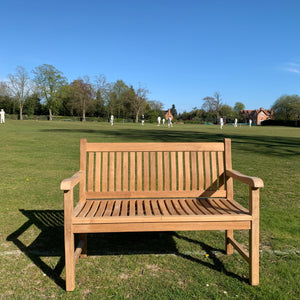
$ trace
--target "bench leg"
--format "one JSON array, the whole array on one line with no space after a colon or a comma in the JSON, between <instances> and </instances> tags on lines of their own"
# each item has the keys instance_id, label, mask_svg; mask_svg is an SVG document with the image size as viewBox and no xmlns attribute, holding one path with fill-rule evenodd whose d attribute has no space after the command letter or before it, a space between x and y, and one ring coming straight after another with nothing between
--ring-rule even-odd
<instances>
[{"instance_id":1,"label":"bench leg","mask_svg":"<svg viewBox=\"0 0 300 300\"><path fill-rule=\"evenodd\" d=\"M228 255L232 255L233 253L233 248L232 244L228 241L228 237L229 238L233 239L233 230L226 230L225 235L225 244L226 254Z\"/></svg>"},{"instance_id":2,"label":"bench leg","mask_svg":"<svg viewBox=\"0 0 300 300\"><path fill-rule=\"evenodd\" d=\"M73 291L75 288L75 269L74 250L74 234L72 233L65 232L65 260L66 280L66 291Z\"/></svg>"},{"instance_id":3,"label":"bench leg","mask_svg":"<svg viewBox=\"0 0 300 300\"><path fill-rule=\"evenodd\" d=\"M87 235L86 233L83 233L79 234L79 240L84 242L83 243L82 251L80 255L81 258L83 258L87 257Z\"/></svg>"},{"instance_id":4,"label":"bench leg","mask_svg":"<svg viewBox=\"0 0 300 300\"><path fill-rule=\"evenodd\" d=\"M254 286L259 285L259 226L258 222L253 221L252 225L252 229L249 232L249 260L250 258L249 265L249 274L250 284Z\"/></svg>"}]
</instances>

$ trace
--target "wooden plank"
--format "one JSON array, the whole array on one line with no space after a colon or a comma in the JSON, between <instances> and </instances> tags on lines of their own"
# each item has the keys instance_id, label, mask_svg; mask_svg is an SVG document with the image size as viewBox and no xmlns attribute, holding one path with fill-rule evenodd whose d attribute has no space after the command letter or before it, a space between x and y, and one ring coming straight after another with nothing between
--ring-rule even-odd
<instances>
[{"instance_id":1,"label":"wooden plank","mask_svg":"<svg viewBox=\"0 0 300 300\"><path fill-rule=\"evenodd\" d=\"M130 152L130 191L135 191L136 189L136 170L135 166L136 164L135 157L135 152Z\"/></svg>"},{"instance_id":2,"label":"wooden plank","mask_svg":"<svg viewBox=\"0 0 300 300\"><path fill-rule=\"evenodd\" d=\"M107 182L108 174L108 154L106 151L104 154L103 152L102 163L102 192L107 192L108 190Z\"/></svg>"},{"instance_id":3,"label":"wooden plank","mask_svg":"<svg viewBox=\"0 0 300 300\"><path fill-rule=\"evenodd\" d=\"M99 207L100 203L99 201L96 201L88 200L92 202L92 205L90 210L86 216L88 218L93 217L97 211Z\"/></svg>"},{"instance_id":4,"label":"wooden plank","mask_svg":"<svg viewBox=\"0 0 300 300\"><path fill-rule=\"evenodd\" d=\"M216 152L211 152L211 167L212 183L212 188L213 190L217 190L218 188L218 174L217 165Z\"/></svg>"},{"instance_id":5,"label":"wooden plank","mask_svg":"<svg viewBox=\"0 0 300 300\"><path fill-rule=\"evenodd\" d=\"M144 202L145 210L145 214L148 216L152 216L152 212L150 203L150 199L145 199Z\"/></svg>"},{"instance_id":6,"label":"wooden plank","mask_svg":"<svg viewBox=\"0 0 300 300\"><path fill-rule=\"evenodd\" d=\"M218 160L218 165L219 187L220 190L224 190L225 188L224 181L225 183L224 176L225 176L224 171L224 152L217 152Z\"/></svg>"},{"instance_id":7,"label":"wooden plank","mask_svg":"<svg viewBox=\"0 0 300 300\"><path fill-rule=\"evenodd\" d=\"M130 208L129 211L129 215L131 216L135 216L136 214L136 200L130 200L129 203Z\"/></svg>"},{"instance_id":8,"label":"wooden plank","mask_svg":"<svg viewBox=\"0 0 300 300\"><path fill-rule=\"evenodd\" d=\"M186 151L224 151L224 143L216 143L211 143L86 143L86 151L91 151L95 152L99 151L108 152L116 152L121 150L128 152L140 152L149 151L147 152L168 151L170 152L175 150L183 152Z\"/></svg>"},{"instance_id":9,"label":"wooden plank","mask_svg":"<svg viewBox=\"0 0 300 300\"><path fill-rule=\"evenodd\" d=\"M177 178L176 161L176 152L171 152L171 179L172 177L171 185L171 189L172 191L176 191L177 189Z\"/></svg>"},{"instance_id":10,"label":"wooden plank","mask_svg":"<svg viewBox=\"0 0 300 300\"><path fill-rule=\"evenodd\" d=\"M158 199L158 203L160 210L163 215L170 215L170 214L166 206L165 200L163 199Z\"/></svg>"},{"instance_id":11,"label":"wooden plank","mask_svg":"<svg viewBox=\"0 0 300 300\"><path fill-rule=\"evenodd\" d=\"M144 191L149 191L149 152L145 152L143 153L144 159L144 166L143 170L144 174L143 173L144 179Z\"/></svg>"},{"instance_id":12,"label":"wooden plank","mask_svg":"<svg viewBox=\"0 0 300 300\"><path fill-rule=\"evenodd\" d=\"M137 177L136 182L137 180L137 191L142 191L142 182L143 178L142 165L142 152L137 152L136 157L137 155L137 161L136 166L137 170L136 171Z\"/></svg>"},{"instance_id":13,"label":"wooden plank","mask_svg":"<svg viewBox=\"0 0 300 300\"><path fill-rule=\"evenodd\" d=\"M111 216L111 214L113 210L114 202L116 201L112 200L109 200L104 212L103 216Z\"/></svg>"},{"instance_id":14,"label":"wooden plank","mask_svg":"<svg viewBox=\"0 0 300 300\"><path fill-rule=\"evenodd\" d=\"M116 191L121 191L122 189L122 154L121 152L117 152L116 155Z\"/></svg>"},{"instance_id":15,"label":"wooden plank","mask_svg":"<svg viewBox=\"0 0 300 300\"><path fill-rule=\"evenodd\" d=\"M183 168L183 152L177 152L178 164L178 190L181 191L183 190L184 183Z\"/></svg>"},{"instance_id":16,"label":"wooden plank","mask_svg":"<svg viewBox=\"0 0 300 300\"><path fill-rule=\"evenodd\" d=\"M164 189L165 191L169 191L170 189L170 162L169 158L170 154L169 152L164 152Z\"/></svg>"},{"instance_id":17,"label":"wooden plank","mask_svg":"<svg viewBox=\"0 0 300 300\"><path fill-rule=\"evenodd\" d=\"M150 190L152 191L156 191L156 154L155 152L151 152L150 155L150 162L151 178L151 186Z\"/></svg>"},{"instance_id":18,"label":"wooden plank","mask_svg":"<svg viewBox=\"0 0 300 300\"><path fill-rule=\"evenodd\" d=\"M137 215L140 216L144 216L143 200L137 200Z\"/></svg>"},{"instance_id":19,"label":"wooden plank","mask_svg":"<svg viewBox=\"0 0 300 300\"><path fill-rule=\"evenodd\" d=\"M110 152L109 155L109 187L109 191L114 191L115 189L115 152Z\"/></svg>"},{"instance_id":20,"label":"wooden plank","mask_svg":"<svg viewBox=\"0 0 300 300\"><path fill-rule=\"evenodd\" d=\"M213 199L207 199L207 204L208 202L210 206L221 214L228 214L226 210L223 209L219 202L218 202Z\"/></svg>"},{"instance_id":21,"label":"wooden plank","mask_svg":"<svg viewBox=\"0 0 300 300\"><path fill-rule=\"evenodd\" d=\"M128 216L129 214L129 200L122 200L122 203L121 216Z\"/></svg>"},{"instance_id":22,"label":"wooden plank","mask_svg":"<svg viewBox=\"0 0 300 300\"><path fill-rule=\"evenodd\" d=\"M171 200L175 209L179 215L187 215L186 213L182 208L180 204L178 199L173 199L175 200Z\"/></svg>"},{"instance_id":23,"label":"wooden plank","mask_svg":"<svg viewBox=\"0 0 300 300\"><path fill-rule=\"evenodd\" d=\"M121 210L122 200L116 200L114 204L112 215L113 216L119 216L121 212Z\"/></svg>"},{"instance_id":24,"label":"wooden plank","mask_svg":"<svg viewBox=\"0 0 300 300\"><path fill-rule=\"evenodd\" d=\"M204 178L203 161L203 153L201 152L197 152L198 156L198 174L199 188L197 189L202 190L204 189Z\"/></svg>"},{"instance_id":25,"label":"wooden plank","mask_svg":"<svg viewBox=\"0 0 300 300\"><path fill-rule=\"evenodd\" d=\"M128 191L128 175L129 177L128 172L128 152L123 152L123 176L122 180L123 184L123 190L124 192Z\"/></svg>"},{"instance_id":26,"label":"wooden plank","mask_svg":"<svg viewBox=\"0 0 300 300\"><path fill-rule=\"evenodd\" d=\"M163 170L162 166L163 166L162 156L162 152L157 152L157 189L158 191L162 191L163 189Z\"/></svg>"},{"instance_id":27,"label":"wooden plank","mask_svg":"<svg viewBox=\"0 0 300 300\"><path fill-rule=\"evenodd\" d=\"M190 152L184 152L184 161L185 181L185 190L191 190L191 186L190 173L191 169L190 168Z\"/></svg>"},{"instance_id":28,"label":"wooden plank","mask_svg":"<svg viewBox=\"0 0 300 300\"><path fill-rule=\"evenodd\" d=\"M192 180L191 178L192 184L192 190L196 190L197 188L197 163L196 152L191 152L191 172Z\"/></svg>"},{"instance_id":29,"label":"wooden plank","mask_svg":"<svg viewBox=\"0 0 300 300\"><path fill-rule=\"evenodd\" d=\"M226 170L230 170L232 169L232 165L231 148L231 140L229 139L224 139L225 148L224 150L225 168L225 172ZM232 200L233 200L234 195L233 192L233 179L229 177L227 175L225 176L226 180L227 199Z\"/></svg>"},{"instance_id":30,"label":"wooden plank","mask_svg":"<svg viewBox=\"0 0 300 300\"><path fill-rule=\"evenodd\" d=\"M160 215L161 215L160 211L157 204L157 200L151 200L151 202L152 210L155 216Z\"/></svg>"},{"instance_id":31,"label":"wooden plank","mask_svg":"<svg viewBox=\"0 0 300 300\"><path fill-rule=\"evenodd\" d=\"M165 204L170 214L175 216L179 214L178 213L175 209L173 203L174 202L170 199L166 199L165 202Z\"/></svg>"},{"instance_id":32,"label":"wooden plank","mask_svg":"<svg viewBox=\"0 0 300 300\"><path fill-rule=\"evenodd\" d=\"M204 165L205 175L205 189L210 189L211 185L211 174L210 157L210 153L208 152L204 152L204 161L205 167Z\"/></svg>"},{"instance_id":33,"label":"wooden plank","mask_svg":"<svg viewBox=\"0 0 300 300\"><path fill-rule=\"evenodd\" d=\"M92 233L96 233L123 232L150 232L159 231L157 232L166 231L175 231L216 230L229 230L227 229L236 230L245 230L250 228L250 221L238 221L230 222L210 221L204 220L206 221L182 222L183 221L174 222L151 222L147 223L143 222L139 223L122 223L86 224L74 224L73 229L75 233L83 233L87 232Z\"/></svg>"},{"instance_id":34,"label":"wooden plank","mask_svg":"<svg viewBox=\"0 0 300 300\"><path fill-rule=\"evenodd\" d=\"M89 156L88 173L88 191L91 192L93 191L94 183L94 152L89 152Z\"/></svg>"},{"instance_id":35,"label":"wooden plank","mask_svg":"<svg viewBox=\"0 0 300 300\"><path fill-rule=\"evenodd\" d=\"M179 199L177 200L181 203L180 204L186 213L186 214L190 215L194 215L195 213L188 205L186 199Z\"/></svg>"},{"instance_id":36,"label":"wooden plank","mask_svg":"<svg viewBox=\"0 0 300 300\"><path fill-rule=\"evenodd\" d=\"M205 215L211 215L210 211L209 211L204 207L203 206L197 199L191 199L188 203L189 206L192 210L196 212L196 214Z\"/></svg>"},{"instance_id":37,"label":"wooden plank","mask_svg":"<svg viewBox=\"0 0 300 300\"><path fill-rule=\"evenodd\" d=\"M95 215L94 217L98 218L103 216L104 211L105 211L108 201L109 200L103 200L99 201L100 203L98 210Z\"/></svg>"},{"instance_id":38,"label":"wooden plank","mask_svg":"<svg viewBox=\"0 0 300 300\"><path fill-rule=\"evenodd\" d=\"M95 170L95 190L96 192L100 192L100 188L101 184L100 180L101 176L100 177L101 173L101 152L96 152Z\"/></svg>"},{"instance_id":39,"label":"wooden plank","mask_svg":"<svg viewBox=\"0 0 300 300\"><path fill-rule=\"evenodd\" d=\"M93 203L93 201L86 201L84 206L80 213L79 212L78 217L85 217L86 215L89 211Z\"/></svg>"},{"instance_id":40,"label":"wooden plank","mask_svg":"<svg viewBox=\"0 0 300 300\"><path fill-rule=\"evenodd\" d=\"M186 191L136 191L130 192L132 191L122 192L87 192L86 195L87 199L101 199L116 198L114 199L120 198L124 199L129 198L151 198L156 197L161 198L169 198L176 197L174 198L187 197L225 197L227 192L218 190L216 191L211 190L205 191L206 190Z\"/></svg>"}]
</instances>

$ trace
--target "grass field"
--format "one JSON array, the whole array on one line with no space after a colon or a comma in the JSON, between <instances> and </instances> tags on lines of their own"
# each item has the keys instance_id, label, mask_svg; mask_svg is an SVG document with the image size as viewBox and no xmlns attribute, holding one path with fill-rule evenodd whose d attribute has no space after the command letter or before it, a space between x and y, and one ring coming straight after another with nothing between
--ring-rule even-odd
<instances>
[{"instance_id":1,"label":"grass field","mask_svg":"<svg viewBox=\"0 0 300 300\"><path fill-rule=\"evenodd\" d=\"M22 121L10 121L0 127L1 140L0 149L0 299L29 299L54 298L89 299L275 299L299 299L300 263L299 209L300 187L300 129L280 127L240 127L226 126L221 131L218 126L194 125L176 125L172 128L163 127L147 124L143 127L139 124L117 124L113 127L105 123ZM108 234L91 235L88 241L89 258L80 260L76 266L76 291L67 294L64 290L65 278L63 251L63 195L59 188L61 180L70 176L79 169L79 138L85 138L92 142L136 142L140 141L157 142L161 141L172 142L220 141L225 137L232 138L233 167L247 175L260 176L266 185L261 191L260 286L252 287L247 283L248 266L237 253L229 257L224 254L224 232L187 232ZM235 181L236 199L247 206L248 188ZM241 243L247 245L247 233L238 231L236 235Z\"/></svg>"}]
</instances>

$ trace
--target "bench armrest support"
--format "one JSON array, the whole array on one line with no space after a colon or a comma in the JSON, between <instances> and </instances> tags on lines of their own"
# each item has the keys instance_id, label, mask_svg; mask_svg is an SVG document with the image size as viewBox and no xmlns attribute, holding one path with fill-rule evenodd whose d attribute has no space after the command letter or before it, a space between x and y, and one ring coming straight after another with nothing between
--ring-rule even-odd
<instances>
[{"instance_id":1,"label":"bench armrest support","mask_svg":"<svg viewBox=\"0 0 300 300\"><path fill-rule=\"evenodd\" d=\"M84 172L82 171L78 171L80 172L75 173L72 177L65 179L61 182L60 189L66 191L73 189L76 185L80 182L84 175Z\"/></svg>"},{"instance_id":2,"label":"bench armrest support","mask_svg":"<svg viewBox=\"0 0 300 300\"><path fill-rule=\"evenodd\" d=\"M226 170L226 176L227 176L240 181L248 185L253 188L260 188L264 187L264 185L263 180L257 177L255 177L247 176L235 170Z\"/></svg>"}]
</instances>

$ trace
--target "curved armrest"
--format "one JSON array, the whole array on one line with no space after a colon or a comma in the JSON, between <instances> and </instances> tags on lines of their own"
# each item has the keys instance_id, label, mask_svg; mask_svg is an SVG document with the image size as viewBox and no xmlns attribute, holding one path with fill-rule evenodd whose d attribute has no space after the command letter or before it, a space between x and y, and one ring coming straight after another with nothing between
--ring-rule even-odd
<instances>
[{"instance_id":1,"label":"curved armrest","mask_svg":"<svg viewBox=\"0 0 300 300\"><path fill-rule=\"evenodd\" d=\"M249 185L251 187L256 188L260 188L264 187L264 185L263 180L257 177L255 177L247 176L235 170L226 170L226 175Z\"/></svg>"},{"instance_id":2,"label":"curved armrest","mask_svg":"<svg viewBox=\"0 0 300 300\"><path fill-rule=\"evenodd\" d=\"M70 190L77 184L78 184L84 175L84 173L83 171L79 171L72 176L72 177L65 179L61 182L60 189L63 190Z\"/></svg>"}]
</instances>

